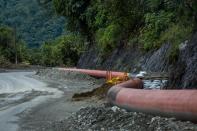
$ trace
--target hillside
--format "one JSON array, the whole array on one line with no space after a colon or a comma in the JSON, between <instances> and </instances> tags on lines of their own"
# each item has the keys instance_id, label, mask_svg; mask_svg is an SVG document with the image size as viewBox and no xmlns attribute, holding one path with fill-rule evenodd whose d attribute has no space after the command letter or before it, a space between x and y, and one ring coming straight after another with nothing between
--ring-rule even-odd
<instances>
[{"instance_id":1,"label":"hillside","mask_svg":"<svg viewBox=\"0 0 197 131\"><path fill-rule=\"evenodd\" d=\"M37 47L42 44L38 49L32 51L28 57L24 57L22 61L26 61L33 65L54 66L76 66L80 68L105 69L110 70L117 70L129 72L136 72L143 70L150 72L163 72L170 75L170 88L196 88L196 72L196 59L197 17L197 2L193 1L147 0L148 1L134 0L123 0L96 1L84 0L75 1L71 0L27 0L5 1L1 1L2 16L1 21L11 27L16 26L18 34L32 47ZM70 33L65 35L61 35L66 22L66 28ZM13 57L16 51L12 51L9 60L13 62ZM3 40L4 45L2 50L6 50L8 42ZM5 33L2 33L2 38L6 38ZM55 14L55 13L63 17L59 18ZM3 57L7 56L4 52ZM14 48L14 42L11 42ZM18 48L19 54L21 52Z\"/></svg>"},{"instance_id":2,"label":"hillside","mask_svg":"<svg viewBox=\"0 0 197 131\"><path fill-rule=\"evenodd\" d=\"M197 0L79 0L0 0L0 112L0 131L99 131L197 131L197 13Z\"/></svg>"},{"instance_id":3,"label":"hillside","mask_svg":"<svg viewBox=\"0 0 197 131\"><path fill-rule=\"evenodd\" d=\"M103 1L97 0L93 1L87 0L85 1L81 0L77 1L69 0L53 0L57 12L67 18L69 27L72 27L71 30L78 31L89 43L84 52L81 56L78 62L78 68L86 68L114 70L118 70L130 72L136 72L143 70L150 72L164 72L170 75L170 88L196 88L197 81L196 76L197 71L196 68L197 56L196 51L197 43L196 45L197 15L197 2L193 0L178 1L164 0L113 0Z\"/></svg>"},{"instance_id":4,"label":"hillside","mask_svg":"<svg viewBox=\"0 0 197 131\"><path fill-rule=\"evenodd\" d=\"M38 0L1 0L0 3L0 24L9 26L13 28L16 27L17 32L20 37L27 43L29 47L37 47L39 46L45 41L51 40L61 35L64 31L64 29L65 19L61 17L56 15L51 2L44 6L41 5Z\"/></svg>"}]
</instances>

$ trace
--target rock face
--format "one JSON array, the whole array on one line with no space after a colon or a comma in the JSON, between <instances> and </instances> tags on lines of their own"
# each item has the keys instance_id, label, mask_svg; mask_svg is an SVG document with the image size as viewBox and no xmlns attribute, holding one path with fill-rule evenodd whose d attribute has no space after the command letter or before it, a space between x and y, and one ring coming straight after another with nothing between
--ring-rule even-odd
<instances>
[{"instance_id":1,"label":"rock face","mask_svg":"<svg viewBox=\"0 0 197 131\"><path fill-rule=\"evenodd\" d=\"M78 67L83 68L95 68L99 69L118 70L130 72L135 72L140 70L144 70L152 72L168 72L170 68L170 65L168 61L167 54L171 47L170 44L164 44L160 49L146 53L144 53L137 47L133 47L117 49L107 58L103 60L99 57L98 53L95 48L90 48L89 52L84 53L80 59L78 63Z\"/></svg>"},{"instance_id":2,"label":"rock face","mask_svg":"<svg viewBox=\"0 0 197 131\"><path fill-rule=\"evenodd\" d=\"M117 70L129 72L135 72L140 70L144 70L148 72L164 72L169 74L170 76L169 88L197 88L197 34L193 35L192 39L180 45L178 61L176 63L170 64L168 56L171 49L171 45L170 43L164 44L157 50L155 50L145 53L137 47L121 48L117 49L110 54L105 60L102 60L95 48L90 48L89 52L84 53L80 59L78 63L78 67L83 68L96 69L94 68L100 69Z\"/></svg>"},{"instance_id":3,"label":"rock face","mask_svg":"<svg viewBox=\"0 0 197 131\"><path fill-rule=\"evenodd\" d=\"M6 25L16 29L18 34L17 35L27 42L30 47L36 47L43 43L45 41L53 39L58 36L62 34L64 30L65 19L54 14L55 11L53 9L52 2L49 1L49 2L43 5L43 2L38 0L0 0L0 25Z\"/></svg>"},{"instance_id":4,"label":"rock face","mask_svg":"<svg viewBox=\"0 0 197 131\"><path fill-rule=\"evenodd\" d=\"M170 84L172 87L179 88L197 88L197 33L196 33L191 40L186 43L185 42L183 47L180 47L180 53L178 61L173 67L170 74Z\"/></svg>"},{"instance_id":5,"label":"rock face","mask_svg":"<svg viewBox=\"0 0 197 131\"><path fill-rule=\"evenodd\" d=\"M142 63L141 64L142 69L145 70L153 72L168 72L170 68L170 66L168 58L168 52L170 51L171 47L169 43L165 44L159 49L153 52L151 52L147 53L143 59Z\"/></svg>"},{"instance_id":6,"label":"rock face","mask_svg":"<svg viewBox=\"0 0 197 131\"><path fill-rule=\"evenodd\" d=\"M148 52L149 53L143 53L143 51L136 47L132 47L126 48L116 49L111 55L106 58L108 59L103 60L99 57L98 52L93 48L90 49L89 52L84 53L80 59L78 63L78 67L83 68L95 68L113 70L119 70L124 71L135 72L140 70L144 70L152 72L168 72L170 68L170 65L167 56L169 51L171 47L170 44L164 44L160 49Z\"/></svg>"},{"instance_id":7,"label":"rock face","mask_svg":"<svg viewBox=\"0 0 197 131\"><path fill-rule=\"evenodd\" d=\"M126 49L124 48L116 49L111 55L106 58L108 59L103 60L99 55L95 48L89 48L91 49L87 52L83 54L78 63L78 67L85 68L93 68L113 70L118 70L129 71L135 69L133 68L138 68L138 61L142 53L139 49L134 48L130 48Z\"/></svg>"}]
</instances>

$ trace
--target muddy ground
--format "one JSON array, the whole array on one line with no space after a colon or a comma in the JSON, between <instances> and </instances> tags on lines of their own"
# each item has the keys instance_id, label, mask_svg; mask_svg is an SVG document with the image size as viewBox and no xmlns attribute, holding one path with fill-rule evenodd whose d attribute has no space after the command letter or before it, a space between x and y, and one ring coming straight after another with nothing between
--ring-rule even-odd
<instances>
[{"instance_id":1,"label":"muddy ground","mask_svg":"<svg viewBox=\"0 0 197 131\"><path fill-rule=\"evenodd\" d=\"M65 72L59 71L55 69L46 69L44 70L40 70L35 74L37 75L29 76L42 81L46 83L48 83L49 88L55 88L63 92L63 96L59 98L51 99L48 100L42 103L35 107L28 110L27 110L17 115L20 117L19 126L19 131L30 131L28 130L35 131L45 130L47 131L46 127L57 121L60 121L65 119L72 115L72 113L79 111L82 108L89 106L93 106L95 107L100 105L105 101L97 99L96 97L92 97L91 99L86 99L82 101L77 101L72 98L72 96L76 93L81 93L92 90L102 85L103 81L102 79L97 79L90 77L86 75L70 72ZM52 127L51 130L55 130Z\"/></svg>"}]
</instances>

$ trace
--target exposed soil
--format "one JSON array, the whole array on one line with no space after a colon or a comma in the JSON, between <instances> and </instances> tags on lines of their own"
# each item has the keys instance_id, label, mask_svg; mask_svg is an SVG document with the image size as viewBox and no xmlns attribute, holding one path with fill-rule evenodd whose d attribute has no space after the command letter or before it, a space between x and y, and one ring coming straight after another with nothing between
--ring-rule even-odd
<instances>
[{"instance_id":1,"label":"exposed soil","mask_svg":"<svg viewBox=\"0 0 197 131\"><path fill-rule=\"evenodd\" d=\"M89 91L101 86L103 82L102 83L103 80L96 79L91 77L90 76L77 73L69 72L63 72L56 69L41 69L36 73L37 75L31 77L38 79L44 82L48 83L48 87L52 88L56 88L64 93L64 95L60 98L52 99L48 100L41 104L33 108L26 110L22 113L18 114L20 118L19 124L20 126L19 131L36 131L45 130L46 127L51 124L57 121L63 120L72 115L72 113L76 112L82 108L92 105L92 106L96 106L100 105L104 102L96 97L92 97L91 99L86 99L82 101L73 101L72 98L73 94L79 92Z\"/></svg>"},{"instance_id":2,"label":"exposed soil","mask_svg":"<svg viewBox=\"0 0 197 131\"><path fill-rule=\"evenodd\" d=\"M96 88L91 91L84 92L80 93L76 93L72 96L73 100L77 101L86 99L90 98L91 100L91 97L97 97L98 99L102 99L106 98L107 93L109 89L114 85L110 84L104 84L100 87Z\"/></svg>"}]
</instances>

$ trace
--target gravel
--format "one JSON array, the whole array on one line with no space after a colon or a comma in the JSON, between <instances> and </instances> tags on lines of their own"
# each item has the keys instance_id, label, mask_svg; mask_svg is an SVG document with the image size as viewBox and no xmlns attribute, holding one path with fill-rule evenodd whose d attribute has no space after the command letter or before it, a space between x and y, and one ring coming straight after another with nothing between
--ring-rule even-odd
<instances>
[{"instance_id":1,"label":"gravel","mask_svg":"<svg viewBox=\"0 0 197 131\"><path fill-rule=\"evenodd\" d=\"M101 86L105 81L105 79L97 79L90 76L86 74L83 74L78 72L68 71L60 70L57 68L50 68L46 69L41 69L36 72L36 76L35 77L36 79L40 79L44 81L49 81L47 82L53 81L53 83L57 83L59 86L58 88L63 91L66 92L70 91L76 93L76 92L78 93L90 91L96 88ZM53 86L54 85L50 86L53 87Z\"/></svg>"},{"instance_id":2,"label":"gravel","mask_svg":"<svg viewBox=\"0 0 197 131\"><path fill-rule=\"evenodd\" d=\"M86 74L84 74L72 71L68 71L58 70L57 68L53 68L51 69L42 69L38 70L36 74L39 76L43 77L44 78L55 80L74 80L72 79L79 80L94 80L96 79Z\"/></svg>"},{"instance_id":3,"label":"gravel","mask_svg":"<svg viewBox=\"0 0 197 131\"><path fill-rule=\"evenodd\" d=\"M167 118L156 116L154 116L142 113L132 112L128 112L115 106L112 107L108 104L100 105L92 104L94 106L84 107L69 116L62 119L57 121L55 120L47 124L47 126L42 126L42 128L35 129L33 130L46 131L197 131L197 125L191 122L185 121L186 122L176 120L175 118ZM37 74L40 76L52 79L65 80L69 80L76 79L80 81L87 80L95 80L95 78L90 77L90 76L74 72L67 71L63 72L56 69L39 70ZM153 84L155 90L155 87L160 87L168 81L164 80L160 80L150 81L146 80L148 81L143 81L148 90Z\"/></svg>"},{"instance_id":4,"label":"gravel","mask_svg":"<svg viewBox=\"0 0 197 131\"><path fill-rule=\"evenodd\" d=\"M80 109L79 111L75 113L70 117L63 120L54 122L50 124L47 128L46 128L42 130L46 130L51 131L49 130L58 131L79 131L77 130L84 131L115 131L113 130L122 131L174 131L196 131L197 129L197 125L194 124L190 122L184 122L178 121L173 118L164 118L157 116L153 116L141 113L131 112L127 112L126 110L118 108L119 107L111 107L101 106L99 107L88 107Z\"/></svg>"}]
</instances>

